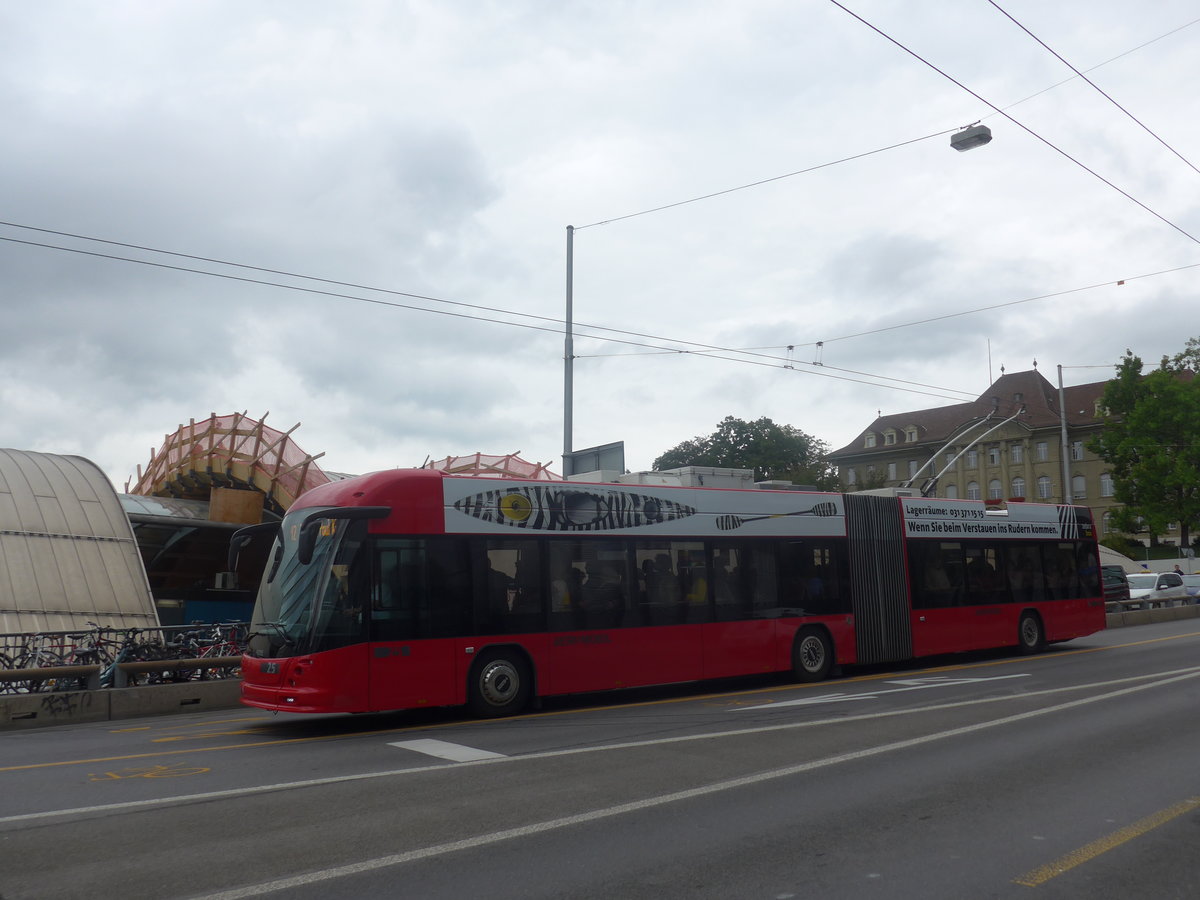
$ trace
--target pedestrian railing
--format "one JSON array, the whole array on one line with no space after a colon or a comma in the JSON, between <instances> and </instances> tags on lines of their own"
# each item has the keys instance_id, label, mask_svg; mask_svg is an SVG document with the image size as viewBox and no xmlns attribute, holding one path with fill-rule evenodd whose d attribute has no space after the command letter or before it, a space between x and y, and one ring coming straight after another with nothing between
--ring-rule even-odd
<instances>
[{"instance_id":1,"label":"pedestrian railing","mask_svg":"<svg viewBox=\"0 0 1200 900\"><path fill-rule=\"evenodd\" d=\"M30 693L48 691L90 690L237 677L247 634L246 622L152 628L110 628L92 623L89 631L20 633L0 635L0 693Z\"/></svg>"}]
</instances>

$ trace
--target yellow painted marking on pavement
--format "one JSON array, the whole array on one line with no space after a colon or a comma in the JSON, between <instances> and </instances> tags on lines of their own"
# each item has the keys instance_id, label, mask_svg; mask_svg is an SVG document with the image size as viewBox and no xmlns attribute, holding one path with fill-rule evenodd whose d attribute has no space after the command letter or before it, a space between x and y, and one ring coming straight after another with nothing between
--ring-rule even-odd
<instances>
[{"instance_id":1,"label":"yellow painted marking on pavement","mask_svg":"<svg viewBox=\"0 0 1200 900\"><path fill-rule=\"evenodd\" d=\"M1014 883L1030 887L1036 887L1074 868L1151 831L1186 813L1200 808L1200 797L1194 797L1153 814L1113 833L1090 843L1052 862L1015 879Z\"/></svg>"},{"instance_id":2,"label":"yellow painted marking on pavement","mask_svg":"<svg viewBox=\"0 0 1200 900\"><path fill-rule=\"evenodd\" d=\"M355 737L398 733L406 729L387 729L374 732L357 732L350 735L339 734L335 735L311 736L300 738L289 738L201 748L189 748L174 750L157 750L153 752L106 757L59 761L0 767L0 773L5 772L124 761L142 759L153 759L172 755L247 749L260 747L325 741L343 737Z\"/></svg>"},{"instance_id":3,"label":"yellow painted marking on pavement","mask_svg":"<svg viewBox=\"0 0 1200 900\"><path fill-rule=\"evenodd\" d=\"M184 731L226 725L243 725L247 723L263 725L270 723L273 719L273 714L264 713L257 715L241 716L223 719L207 719L202 721L182 722L175 722L167 721L159 723L156 728L161 731Z\"/></svg>"},{"instance_id":4,"label":"yellow painted marking on pavement","mask_svg":"<svg viewBox=\"0 0 1200 900\"><path fill-rule=\"evenodd\" d=\"M160 764L155 766L130 768L115 771L105 772L100 775L89 773L89 780L95 782L118 780L137 777L144 778L156 778L179 777L206 773L212 770L207 767L190 767L179 764L169 766Z\"/></svg>"},{"instance_id":5,"label":"yellow painted marking on pavement","mask_svg":"<svg viewBox=\"0 0 1200 900\"><path fill-rule=\"evenodd\" d=\"M259 734L257 729L246 728L238 730L205 732L193 734L181 735L170 735L150 739L152 743L162 743L186 741L249 734Z\"/></svg>"}]
</instances>

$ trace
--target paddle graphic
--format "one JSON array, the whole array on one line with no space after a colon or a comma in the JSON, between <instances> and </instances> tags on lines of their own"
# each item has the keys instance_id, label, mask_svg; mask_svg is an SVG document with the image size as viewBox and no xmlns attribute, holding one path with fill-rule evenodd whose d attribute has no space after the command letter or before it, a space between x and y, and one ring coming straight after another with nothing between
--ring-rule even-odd
<instances>
[{"instance_id":1,"label":"paddle graphic","mask_svg":"<svg viewBox=\"0 0 1200 900\"><path fill-rule=\"evenodd\" d=\"M746 523L768 519L808 515L823 516L821 517L837 515L838 511L836 504L831 502L819 502L807 510L750 517L742 517L735 515L723 515L717 516L716 521L717 528L722 531L733 530L740 527Z\"/></svg>"}]
</instances>

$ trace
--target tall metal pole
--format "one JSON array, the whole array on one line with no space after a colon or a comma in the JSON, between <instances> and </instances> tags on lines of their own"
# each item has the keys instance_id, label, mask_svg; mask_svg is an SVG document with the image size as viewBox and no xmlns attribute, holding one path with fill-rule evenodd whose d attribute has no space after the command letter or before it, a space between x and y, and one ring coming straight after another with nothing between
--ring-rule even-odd
<instances>
[{"instance_id":1,"label":"tall metal pole","mask_svg":"<svg viewBox=\"0 0 1200 900\"><path fill-rule=\"evenodd\" d=\"M564 475L566 467L566 455L571 453L573 448L573 323L573 244L574 226L567 226L566 261L565 328L564 359L564 434L563 442Z\"/></svg>"},{"instance_id":2,"label":"tall metal pole","mask_svg":"<svg viewBox=\"0 0 1200 900\"><path fill-rule=\"evenodd\" d=\"M1069 504L1073 502L1073 494L1070 481L1070 474L1067 420L1063 382L1063 366L1058 364L1058 390L1060 413L1062 476L1063 484L1062 495L1064 504Z\"/></svg>"}]
</instances>

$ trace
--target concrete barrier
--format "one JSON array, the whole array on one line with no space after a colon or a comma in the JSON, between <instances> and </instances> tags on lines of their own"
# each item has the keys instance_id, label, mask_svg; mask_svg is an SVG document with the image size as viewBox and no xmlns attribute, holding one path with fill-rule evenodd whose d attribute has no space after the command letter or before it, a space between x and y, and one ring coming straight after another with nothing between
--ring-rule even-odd
<instances>
[{"instance_id":1,"label":"concrete barrier","mask_svg":"<svg viewBox=\"0 0 1200 900\"><path fill-rule=\"evenodd\" d=\"M1110 628L1133 626L1200 617L1200 605L1192 604L1181 606L1111 612L1106 614L1106 626Z\"/></svg>"},{"instance_id":2,"label":"concrete barrier","mask_svg":"<svg viewBox=\"0 0 1200 900\"><path fill-rule=\"evenodd\" d=\"M0 731L161 715L176 713L240 707L240 678L225 679L88 691L43 692L22 694L0 694Z\"/></svg>"},{"instance_id":3,"label":"concrete barrier","mask_svg":"<svg viewBox=\"0 0 1200 900\"><path fill-rule=\"evenodd\" d=\"M0 730L9 730L109 720L109 691L63 691L59 692L40 692L20 694L0 694Z\"/></svg>"},{"instance_id":4,"label":"concrete barrier","mask_svg":"<svg viewBox=\"0 0 1200 900\"><path fill-rule=\"evenodd\" d=\"M110 702L110 719L117 719L185 712L193 712L236 707L240 705L240 679L231 678L208 681L193 681L171 684L117 688L108 691Z\"/></svg>"}]
</instances>

